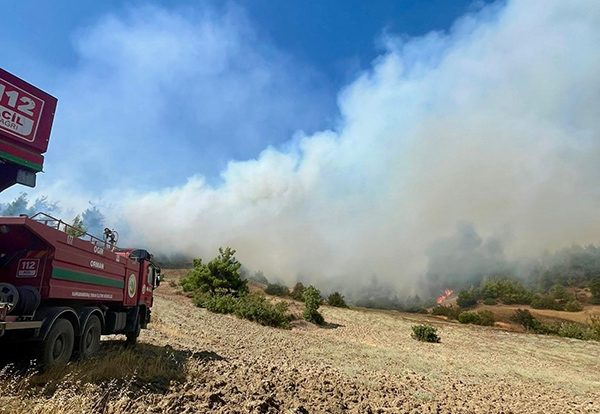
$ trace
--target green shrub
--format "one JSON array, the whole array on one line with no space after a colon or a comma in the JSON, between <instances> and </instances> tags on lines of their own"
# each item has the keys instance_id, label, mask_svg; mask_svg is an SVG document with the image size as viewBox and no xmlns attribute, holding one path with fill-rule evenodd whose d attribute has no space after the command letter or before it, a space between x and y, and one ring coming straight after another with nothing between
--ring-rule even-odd
<instances>
[{"instance_id":1,"label":"green shrub","mask_svg":"<svg viewBox=\"0 0 600 414\"><path fill-rule=\"evenodd\" d=\"M449 319L452 320L456 320L462 311L460 308L449 306L438 305L432 309L432 314L434 315L438 315L445 316Z\"/></svg>"},{"instance_id":2,"label":"green shrub","mask_svg":"<svg viewBox=\"0 0 600 414\"><path fill-rule=\"evenodd\" d=\"M480 325L487 326L494 326L495 320L495 318L493 312L489 311L479 311L478 314L480 318Z\"/></svg>"},{"instance_id":3,"label":"green shrub","mask_svg":"<svg viewBox=\"0 0 600 414\"><path fill-rule=\"evenodd\" d=\"M506 304L530 304L532 294L528 289L524 287L522 283L516 280L505 278L497 278L483 281L480 286L480 294L483 299L496 299L501 301Z\"/></svg>"},{"instance_id":4,"label":"green shrub","mask_svg":"<svg viewBox=\"0 0 600 414\"><path fill-rule=\"evenodd\" d=\"M489 326L493 326L495 321L493 313L489 311L472 312L468 311L465 311L460 313L458 317L458 322L465 324L471 324Z\"/></svg>"},{"instance_id":5,"label":"green shrub","mask_svg":"<svg viewBox=\"0 0 600 414\"><path fill-rule=\"evenodd\" d=\"M580 302L579 302L575 300L571 300L565 304L564 309L568 312L579 312L583 310L583 307Z\"/></svg>"},{"instance_id":6,"label":"green shrub","mask_svg":"<svg viewBox=\"0 0 600 414\"><path fill-rule=\"evenodd\" d=\"M543 335L554 335L583 340L600 340L600 317L596 317L592 316L588 321L587 325L572 323L554 323L548 324L537 321L528 310L518 309L513 316L511 320L523 326L527 329Z\"/></svg>"},{"instance_id":7,"label":"green shrub","mask_svg":"<svg viewBox=\"0 0 600 414\"><path fill-rule=\"evenodd\" d=\"M304 285L300 282L298 282L293 288L291 293L290 296L294 299L296 300L303 301L303 294L305 290L305 289Z\"/></svg>"},{"instance_id":8,"label":"green shrub","mask_svg":"<svg viewBox=\"0 0 600 414\"><path fill-rule=\"evenodd\" d=\"M411 337L414 339L425 342L439 343L440 339L437 333L437 329L430 325L415 325L411 327L413 332L412 331Z\"/></svg>"},{"instance_id":9,"label":"green shrub","mask_svg":"<svg viewBox=\"0 0 600 414\"><path fill-rule=\"evenodd\" d=\"M590 304L595 305L600 305L600 298L596 297L594 297L590 300Z\"/></svg>"},{"instance_id":10,"label":"green shrub","mask_svg":"<svg viewBox=\"0 0 600 414\"><path fill-rule=\"evenodd\" d=\"M558 334L559 336L583 340L588 340L593 339L594 336L592 331L585 325L574 323L562 323L559 325Z\"/></svg>"},{"instance_id":11,"label":"green shrub","mask_svg":"<svg viewBox=\"0 0 600 414\"><path fill-rule=\"evenodd\" d=\"M432 314L435 315L446 316L445 313L446 313L448 308L442 305L438 305L432 308Z\"/></svg>"},{"instance_id":12,"label":"green shrub","mask_svg":"<svg viewBox=\"0 0 600 414\"><path fill-rule=\"evenodd\" d=\"M467 324L479 324L480 319L479 315L475 312L468 311L464 311L458 316L458 320L460 323Z\"/></svg>"},{"instance_id":13,"label":"green shrub","mask_svg":"<svg viewBox=\"0 0 600 414\"><path fill-rule=\"evenodd\" d=\"M238 298L228 294L226 295L214 295L208 292L202 292L198 291L193 298L193 302L196 306L204 308L212 312L225 314L229 314L234 312L238 304Z\"/></svg>"},{"instance_id":14,"label":"green shrub","mask_svg":"<svg viewBox=\"0 0 600 414\"><path fill-rule=\"evenodd\" d=\"M324 323L324 319L318 311L318 309L322 301L320 291L312 285L305 289L303 293L303 297L305 304L305 310L303 316L306 321L320 325Z\"/></svg>"},{"instance_id":15,"label":"green shrub","mask_svg":"<svg viewBox=\"0 0 600 414\"><path fill-rule=\"evenodd\" d=\"M589 329L592 333L594 340L600 341L600 316L590 315L587 322L587 325Z\"/></svg>"},{"instance_id":16,"label":"green shrub","mask_svg":"<svg viewBox=\"0 0 600 414\"><path fill-rule=\"evenodd\" d=\"M592 319L588 321L587 325L569 322L550 324L541 324L538 328L537 332L541 334L552 335L557 335L559 336L582 340L591 340L600 341L600 318L592 317Z\"/></svg>"},{"instance_id":17,"label":"green shrub","mask_svg":"<svg viewBox=\"0 0 600 414\"><path fill-rule=\"evenodd\" d=\"M557 283L550 288L549 293L552 298L556 300L561 300L568 301L572 299L572 295L568 293L565 287Z\"/></svg>"},{"instance_id":18,"label":"green shrub","mask_svg":"<svg viewBox=\"0 0 600 414\"><path fill-rule=\"evenodd\" d=\"M408 313L427 314L429 313L427 309L423 307L411 307L403 310Z\"/></svg>"},{"instance_id":19,"label":"green shrub","mask_svg":"<svg viewBox=\"0 0 600 414\"><path fill-rule=\"evenodd\" d=\"M550 296L544 295L534 295L531 301L531 307L535 309L545 309L556 310L560 311L564 310L564 306L559 302Z\"/></svg>"},{"instance_id":20,"label":"green shrub","mask_svg":"<svg viewBox=\"0 0 600 414\"><path fill-rule=\"evenodd\" d=\"M284 302L280 302L274 305L258 294L253 293L245 295L239 298L238 303L233 312L236 316L256 322L262 325L283 328L289 328L290 316L286 313L288 308L288 304Z\"/></svg>"},{"instance_id":21,"label":"green shrub","mask_svg":"<svg viewBox=\"0 0 600 414\"><path fill-rule=\"evenodd\" d=\"M538 321L537 320L534 328L535 329L533 329L536 333L544 335L555 335L555 336L559 334L560 324L554 323L550 324L542 323Z\"/></svg>"},{"instance_id":22,"label":"green shrub","mask_svg":"<svg viewBox=\"0 0 600 414\"><path fill-rule=\"evenodd\" d=\"M213 294L226 292L235 296L248 292L247 281L242 279L239 272L241 265L234 256L236 251L228 247L225 249L219 247L219 255L207 264L204 264L201 259L193 259L194 268L179 282L185 292L199 291Z\"/></svg>"},{"instance_id":23,"label":"green shrub","mask_svg":"<svg viewBox=\"0 0 600 414\"><path fill-rule=\"evenodd\" d=\"M477 304L477 296L476 289L472 288L468 290L461 290L458 295L457 301L457 305L462 308L468 308L473 306Z\"/></svg>"},{"instance_id":24,"label":"green shrub","mask_svg":"<svg viewBox=\"0 0 600 414\"><path fill-rule=\"evenodd\" d=\"M347 308L348 307L345 301L343 296L338 292L334 292L329 295L327 301L330 306Z\"/></svg>"},{"instance_id":25,"label":"green shrub","mask_svg":"<svg viewBox=\"0 0 600 414\"><path fill-rule=\"evenodd\" d=\"M589 283L589 288L592 294L594 299L596 299L600 302L600 277L597 277L592 279ZM600 303L598 303L596 304L600 304Z\"/></svg>"},{"instance_id":26,"label":"green shrub","mask_svg":"<svg viewBox=\"0 0 600 414\"><path fill-rule=\"evenodd\" d=\"M499 298L504 304L514 304L529 305L531 302L533 296L532 292L524 291L522 292L507 293Z\"/></svg>"},{"instance_id":27,"label":"green shrub","mask_svg":"<svg viewBox=\"0 0 600 414\"><path fill-rule=\"evenodd\" d=\"M528 330L534 330L540 324L531 313L529 310L523 309L517 309L511 318L511 322L512 321L522 326Z\"/></svg>"},{"instance_id":28,"label":"green shrub","mask_svg":"<svg viewBox=\"0 0 600 414\"><path fill-rule=\"evenodd\" d=\"M324 317L317 311L304 310L306 311L303 314L303 318L308 322L313 323L319 325L323 325L324 323Z\"/></svg>"},{"instance_id":29,"label":"green shrub","mask_svg":"<svg viewBox=\"0 0 600 414\"><path fill-rule=\"evenodd\" d=\"M193 298L193 302L196 306L204 308L212 312L226 314L234 314L241 318L256 322L262 325L283 328L289 328L290 315L286 313L288 306L286 302L281 302L274 305L258 294L246 294L239 297L235 297L229 294L221 295L197 291Z\"/></svg>"},{"instance_id":30,"label":"green shrub","mask_svg":"<svg viewBox=\"0 0 600 414\"><path fill-rule=\"evenodd\" d=\"M279 284L268 284L265 290L265 293L276 296L288 296L289 294L289 290L286 286Z\"/></svg>"},{"instance_id":31,"label":"green shrub","mask_svg":"<svg viewBox=\"0 0 600 414\"><path fill-rule=\"evenodd\" d=\"M207 292L197 292L193 295L192 300L192 302L195 306L203 308L207 308L207 304L213 297L214 296Z\"/></svg>"},{"instance_id":32,"label":"green shrub","mask_svg":"<svg viewBox=\"0 0 600 414\"><path fill-rule=\"evenodd\" d=\"M487 298L482 302L486 305L497 305L497 300L492 298Z\"/></svg>"}]
</instances>

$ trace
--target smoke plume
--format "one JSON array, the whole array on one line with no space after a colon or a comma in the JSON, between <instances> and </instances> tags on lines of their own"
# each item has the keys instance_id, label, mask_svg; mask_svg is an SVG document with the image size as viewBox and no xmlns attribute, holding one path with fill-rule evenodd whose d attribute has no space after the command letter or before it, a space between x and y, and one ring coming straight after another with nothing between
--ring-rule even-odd
<instances>
[{"instance_id":1,"label":"smoke plume","mask_svg":"<svg viewBox=\"0 0 600 414\"><path fill-rule=\"evenodd\" d=\"M74 163L92 163L97 154L127 155L131 162L112 163L115 157L104 156L96 173L120 175L119 189L103 192L99 205L109 224L128 231L130 244L144 244L156 252L214 258L220 245L237 248L239 260L251 271L261 269L268 278L293 283L298 280L348 292L374 283L412 296L425 286L424 275L450 272L462 285L478 272L502 271L517 259L574 243L598 242L600 195L600 52L600 3L596 0L511 0L500 2L464 16L447 32L433 32L415 39L386 33L381 37L386 51L338 95L339 116L335 128L308 134L297 131L284 146L266 148L254 159L229 161L217 185L196 174L183 185L147 192L148 181L141 176L168 177L161 155L173 165L180 155L183 168L173 167L175 172L188 170L195 151L166 150L160 154L139 135L129 148L113 141L100 151L85 150ZM121 67L134 52L113 59L103 51L122 41L127 48L145 45L125 39L144 39L144 33L167 34L167 44L177 44L177 36L197 33L185 16L170 14L160 17L161 26L186 29L153 31L146 18L141 35L121 21L111 20L109 42L92 51L87 42L85 59L110 59L111 77L80 76L77 84L106 86L114 76L116 85L164 85L172 81L159 58L143 55L143 82L129 83L119 75L133 73ZM260 122L265 123L265 113L274 112L273 120L289 116L312 106L304 94L300 106L287 94L270 106L261 103L270 96L258 93L244 82L221 82L214 78L217 85L243 91L243 105L261 105ZM130 122L144 122L143 136L157 131L166 138L179 132L161 121L164 109L159 100ZM248 60L260 63L259 70L240 72L264 74L264 83L277 78L276 89L295 80L280 66L272 73L264 54ZM131 168L146 159L134 177L145 184L139 187L117 168L122 164ZM95 115L103 113L98 95L91 92L96 110L85 115L86 129L90 129ZM52 188L70 188L71 171L65 165L65 172ZM186 42L185 56L198 57L193 48L206 42ZM234 119L230 123L237 142L243 137ZM119 125L112 125L105 137L119 137ZM218 37L221 32L218 20L208 33ZM176 67L179 58L167 55L168 65ZM231 56L244 49L237 40ZM151 90L153 102L165 95ZM99 181L79 182L77 189ZM130 126L127 134L134 135L139 128ZM220 120L229 113L220 106ZM201 88L193 92L201 99ZM127 96L139 96L134 89Z\"/></svg>"},{"instance_id":2,"label":"smoke plume","mask_svg":"<svg viewBox=\"0 0 600 414\"><path fill-rule=\"evenodd\" d=\"M597 1L517 0L494 5L460 19L449 33L431 33L415 40L385 35L386 53L373 62L372 68L339 93L340 120L337 129L293 137L286 149L266 148L257 159L230 162L222 174L223 185L216 187L207 184L201 176L191 177L186 185L143 194L132 194L125 204L127 221L135 235L142 235L153 249L211 257L219 246L233 246L244 264L291 283L298 279L349 287L369 283L373 275L407 294L416 292L416 279L439 267L454 266L457 277L467 277L475 269L503 266L505 256L524 256L576 242L597 242L600 226L598 211L600 196L600 118L596 112L600 106L600 5ZM463 263L454 244L475 256L477 260ZM458 223L465 220L473 224L459 224L459 238L448 239Z\"/></svg>"}]
</instances>

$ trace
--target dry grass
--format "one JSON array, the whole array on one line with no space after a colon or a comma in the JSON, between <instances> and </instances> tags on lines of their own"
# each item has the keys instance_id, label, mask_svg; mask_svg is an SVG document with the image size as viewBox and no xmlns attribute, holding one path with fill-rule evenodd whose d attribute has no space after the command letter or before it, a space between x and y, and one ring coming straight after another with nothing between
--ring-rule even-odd
<instances>
[{"instance_id":1,"label":"dry grass","mask_svg":"<svg viewBox=\"0 0 600 414\"><path fill-rule=\"evenodd\" d=\"M580 395L597 391L600 386L600 362L597 357L600 353L600 343L529 334L513 333L498 329L440 321L430 316L392 312L353 310L349 311L324 306L323 313L326 320L343 325L343 329L317 332L321 335L330 337L321 349L314 350L317 359L326 358L350 363L362 370L391 370L400 373L407 368L417 372L426 372L428 376L444 381L451 377L477 383L496 380L520 382L524 379L533 380L550 389L573 392ZM421 343L407 340L410 336L411 326L416 323L429 323L437 327L442 341L441 345Z\"/></svg>"},{"instance_id":2,"label":"dry grass","mask_svg":"<svg viewBox=\"0 0 600 414\"><path fill-rule=\"evenodd\" d=\"M132 395L137 395L138 399L166 391L173 382L184 382L188 376L189 353L175 350L169 347L159 347L148 344L141 344L135 349L126 348L122 341L104 341L102 350L97 357L89 360L72 363L66 367L42 373L37 372L23 361L4 367L0 372L1 413L64 413L103 412L108 401L130 400Z\"/></svg>"},{"instance_id":3,"label":"dry grass","mask_svg":"<svg viewBox=\"0 0 600 414\"><path fill-rule=\"evenodd\" d=\"M425 413L600 413L600 343L511 332L496 328L461 325L424 315L358 309L320 308L328 324L322 328L296 320L291 331L265 327L227 315L214 314L192 306L191 301L167 283L157 290L150 330L143 331L139 348L129 351L116 342L109 341L102 356L95 360L70 365L65 371L38 376L24 372L13 378L6 370L0 379L0 413L175 413L182 412L257 413L340 412ZM427 323L437 326L441 344L422 343L411 339L411 325ZM302 304L293 303L294 311L301 310Z\"/></svg>"}]
</instances>

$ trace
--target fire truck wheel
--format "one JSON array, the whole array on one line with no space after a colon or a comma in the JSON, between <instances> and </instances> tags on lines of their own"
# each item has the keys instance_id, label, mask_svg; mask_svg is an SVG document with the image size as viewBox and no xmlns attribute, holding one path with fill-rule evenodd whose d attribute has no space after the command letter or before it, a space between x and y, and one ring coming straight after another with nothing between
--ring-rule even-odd
<instances>
[{"instance_id":1,"label":"fire truck wheel","mask_svg":"<svg viewBox=\"0 0 600 414\"><path fill-rule=\"evenodd\" d=\"M128 332L126 335L126 345L129 346L134 346L136 343L141 331L141 324L139 316L139 314L136 321L136 327L134 331L132 332Z\"/></svg>"},{"instance_id":2,"label":"fire truck wheel","mask_svg":"<svg viewBox=\"0 0 600 414\"><path fill-rule=\"evenodd\" d=\"M99 318L95 315L91 315L88 320L84 328L81 338L80 337L79 356L80 358L84 359L88 358L92 356L98 351L100 347L101 327L101 323Z\"/></svg>"},{"instance_id":3,"label":"fire truck wheel","mask_svg":"<svg viewBox=\"0 0 600 414\"><path fill-rule=\"evenodd\" d=\"M49 369L55 367L65 366L69 361L72 354L74 343L74 330L72 325L67 319L57 319L43 342L42 353L42 365L44 369Z\"/></svg>"}]
</instances>

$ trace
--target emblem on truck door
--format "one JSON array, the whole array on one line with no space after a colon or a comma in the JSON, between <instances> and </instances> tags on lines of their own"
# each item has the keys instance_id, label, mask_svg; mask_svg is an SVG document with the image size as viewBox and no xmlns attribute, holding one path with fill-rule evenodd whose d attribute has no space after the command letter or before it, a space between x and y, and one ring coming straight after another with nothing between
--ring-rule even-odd
<instances>
[{"instance_id":1,"label":"emblem on truck door","mask_svg":"<svg viewBox=\"0 0 600 414\"><path fill-rule=\"evenodd\" d=\"M130 298L133 298L135 296L136 290L136 279L135 274L131 274L128 280L128 294Z\"/></svg>"}]
</instances>

